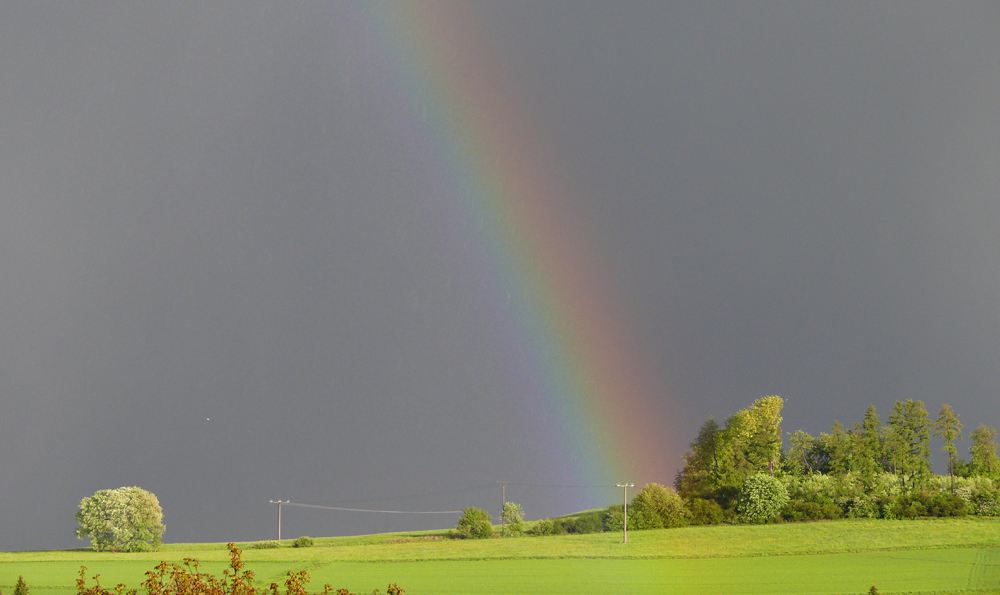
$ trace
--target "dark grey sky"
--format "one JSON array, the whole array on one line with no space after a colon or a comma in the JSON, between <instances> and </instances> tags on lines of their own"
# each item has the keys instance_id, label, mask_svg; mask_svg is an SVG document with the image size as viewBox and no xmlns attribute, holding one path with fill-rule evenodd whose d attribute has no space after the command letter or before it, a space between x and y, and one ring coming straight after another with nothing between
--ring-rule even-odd
<instances>
[{"instance_id":1,"label":"dark grey sky","mask_svg":"<svg viewBox=\"0 0 1000 595\"><path fill-rule=\"evenodd\" d=\"M477 254L466 251L412 137L413 118L387 90L399 78L372 16L352 4L276 5L241 2L206 6L7 3L0 9L0 538L0 549L75 547L73 514L79 500L98 489L140 484L161 498L169 541L247 540L273 536L276 514L268 499L414 511L498 505L498 479L539 485L556 475L536 454L547 438L530 429L531 403L511 398L526 382L512 373L524 367L497 336ZM531 117L531 127L571 192L568 205L621 301L613 305L653 369L651 381L679 434L666 438L673 467L705 417L724 418L767 393L786 397L785 430L827 431L835 418L850 425L873 403L886 418L895 399L923 399L933 414L948 401L967 424L1000 426L1000 199L1000 11L994 3L646 4L524 2L453 6L481 37L480 51ZM442 520L285 509L285 536L319 535L452 525ZM533 519L599 504L570 489L518 486L507 491Z\"/></svg>"}]
</instances>

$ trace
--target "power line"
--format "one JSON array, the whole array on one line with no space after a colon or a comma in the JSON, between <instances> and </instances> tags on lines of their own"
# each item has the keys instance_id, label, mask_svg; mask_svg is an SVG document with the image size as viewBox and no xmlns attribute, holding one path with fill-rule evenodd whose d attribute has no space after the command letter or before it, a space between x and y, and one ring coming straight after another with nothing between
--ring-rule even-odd
<instances>
[{"instance_id":1,"label":"power line","mask_svg":"<svg viewBox=\"0 0 1000 595\"><path fill-rule=\"evenodd\" d=\"M527 483L505 482L496 482L499 483L503 483L509 486L534 487L557 488L609 488L620 487L613 484L589 485L573 485L551 484L533 484Z\"/></svg>"},{"instance_id":2,"label":"power line","mask_svg":"<svg viewBox=\"0 0 1000 595\"><path fill-rule=\"evenodd\" d=\"M456 489L447 489L395 497L378 497L364 498L338 499L338 503L373 502L394 502L418 499L434 496L461 494L491 488L496 484L483 484Z\"/></svg>"},{"instance_id":3,"label":"power line","mask_svg":"<svg viewBox=\"0 0 1000 595\"><path fill-rule=\"evenodd\" d=\"M297 503L285 501L285 505L292 506L330 510L352 512L386 513L391 514L460 514L464 512L460 510L452 511L410 511L388 510L359 509L353 508L337 507Z\"/></svg>"}]
</instances>

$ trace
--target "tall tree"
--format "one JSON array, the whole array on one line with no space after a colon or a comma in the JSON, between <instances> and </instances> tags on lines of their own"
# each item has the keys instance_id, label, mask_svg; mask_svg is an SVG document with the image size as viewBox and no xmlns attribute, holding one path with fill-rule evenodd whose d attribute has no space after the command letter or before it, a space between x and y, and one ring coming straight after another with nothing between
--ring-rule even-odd
<instances>
[{"instance_id":1,"label":"tall tree","mask_svg":"<svg viewBox=\"0 0 1000 595\"><path fill-rule=\"evenodd\" d=\"M891 456L895 470L903 480L903 485L907 487L907 478L911 489L930 474L930 455L929 444L931 423L924 404L919 400L908 399L904 402L897 401L890 417L887 443L893 450Z\"/></svg>"},{"instance_id":2,"label":"tall tree","mask_svg":"<svg viewBox=\"0 0 1000 595\"><path fill-rule=\"evenodd\" d=\"M996 442L997 430L982 424L971 433L972 444L970 448L971 459L970 464L974 473L993 477L1000 472L1000 461L997 454L998 447Z\"/></svg>"},{"instance_id":3,"label":"tall tree","mask_svg":"<svg viewBox=\"0 0 1000 595\"><path fill-rule=\"evenodd\" d=\"M786 456L785 463L785 470L795 475L810 475L819 470L816 458L816 439L802 429L789 434L789 449Z\"/></svg>"},{"instance_id":4,"label":"tall tree","mask_svg":"<svg viewBox=\"0 0 1000 595\"><path fill-rule=\"evenodd\" d=\"M956 414L949 404L943 404L941 410L937 419L934 423L934 435L944 440L945 444L942 450L948 453L949 461L949 471L951 479L951 489L953 495L955 491L954 484L954 460L957 450L954 444L954 440L961 437L961 431L963 427Z\"/></svg>"},{"instance_id":5,"label":"tall tree","mask_svg":"<svg viewBox=\"0 0 1000 595\"><path fill-rule=\"evenodd\" d=\"M717 497L721 490L738 491L747 477L760 472L773 473L780 463L782 440L781 428L783 400L780 396L768 396L757 400L749 407L739 411L727 419L725 427L720 429L719 424L710 419L702 427L695 442L691 444L691 451L684 455L685 466L675 479L675 485L685 497Z\"/></svg>"},{"instance_id":6,"label":"tall tree","mask_svg":"<svg viewBox=\"0 0 1000 595\"><path fill-rule=\"evenodd\" d=\"M701 427L695 441L690 444L690 450L683 455L685 465L674 480L677 491L688 497L710 498L715 490L721 483L720 456L721 443L723 439L721 426L713 418L709 418Z\"/></svg>"},{"instance_id":7,"label":"tall tree","mask_svg":"<svg viewBox=\"0 0 1000 595\"><path fill-rule=\"evenodd\" d=\"M882 442L881 422L874 406L869 406L861 425L856 424L852 435L855 467L866 485L872 485L881 466L882 454Z\"/></svg>"},{"instance_id":8,"label":"tall tree","mask_svg":"<svg viewBox=\"0 0 1000 595\"><path fill-rule=\"evenodd\" d=\"M835 420L834 424L831 430L830 434L822 434L821 439L824 443L826 450L829 455L829 472L833 475L843 475L851 470L851 446L848 434L841 422Z\"/></svg>"},{"instance_id":9,"label":"tall tree","mask_svg":"<svg viewBox=\"0 0 1000 595\"><path fill-rule=\"evenodd\" d=\"M749 407L738 412L729 418L726 423L725 436L732 462L733 474L729 481L731 485L741 487L746 478L758 472L766 472L773 474L780 459L782 443L781 424L782 418L780 414L784 403L780 396L767 396L759 399Z\"/></svg>"}]
</instances>

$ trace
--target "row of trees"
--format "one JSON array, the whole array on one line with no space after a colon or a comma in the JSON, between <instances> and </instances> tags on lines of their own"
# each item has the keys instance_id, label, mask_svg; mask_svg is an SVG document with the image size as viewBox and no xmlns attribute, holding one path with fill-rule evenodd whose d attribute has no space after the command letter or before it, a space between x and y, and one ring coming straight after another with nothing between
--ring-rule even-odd
<instances>
[{"instance_id":1,"label":"row of trees","mask_svg":"<svg viewBox=\"0 0 1000 595\"><path fill-rule=\"evenodd\" d=\"M869 407L862 420L849 429L836 420L830 432L815 437L801 430L789 434L789 449L783 450L781 424L782 398L768 395L730 417L722 426L712 418L705 422L684 458L684 466L675 479L675 486L695 517L706 501L716 503L731 519L747 515L739 509L745 505L751 478L765 476L777 479L790 495L780 515L786 519L835 518L841 515L895 518L931 514L999 514L1000 493L991 482L1000 476L995 429L982 425L972 432L969 463L959 456L955 441L962 436L963 425L950 405L944 404L934 421L920 400L896 401L887 423L882 423L874 406ZM931 437L939 438L948 457L948 471L943 488L941 479L931 473ZM950 492L950 499L940 495L940 489ZM956 477L963 478L961 487L956 488Z\"/></svg>"},{"instance_id":2,"label":"row of trees","mask_svg":"<svg viewBox=\"0 0 1000 595\"><path fill-rule=\"evenodd\" d=\"M801 430L789 434L788 450L784 448L781 424L784 401L780 396L767 396L729 417L722 425L711 418L702 425L672 488L650 483L637 493L627 508L629 529L650 529L725 522L762 522L853 517L876 518L911 518L921 516L1000 515L1000 491L992 482L1000 476L1000 463L997 456L996 429L981 425L972 433L971 460L967 463L959 456L955 441L962 436L963 426L954 410L945 403L933 422L922 401L896 402L886 424L881 421L873 405L850 431L837 421L830 432L814 437ZM614 505L602 511L582 513L573 517L538 521L530 532L539 535L623 530L624 506ZM939 438L948 457L948 475L943 477L932 475L930 462L932 437Z\"/></svg>"},{"instance_id":3,"label":"row of trees","mask_svg":"<svg viewBox=\"0 0 1000 595\"><path fill-rule=\"evenodd\" d=\"M924 404L918 400L896 402L887 424L882 423L874 406L869 407L862 420L849 430L836 420L830 432L814 437L801 430L789 434L789 449L783 452L781 428L783 400L775 395L757 400L752 406L733 415L721 427L713 418L705 422L684 458L685 465L676 478L675 485L683 495L717 499L738 490L750 475L763 472L773 475L777 473L801 476L817 473L839 476L853 474L866 486L872 486L878 473L890 473L899 477L904 488L918 487L931 476L930 441L932 435L940 438L949 457L949 475L996 477L1000 475L995 429L982 425L972 432L971 462L967 463L958 456L955 440L961 436L963 427L958 416L948 404L943 405L937 419L932 422Z\"/></svg>"}]
</instances>

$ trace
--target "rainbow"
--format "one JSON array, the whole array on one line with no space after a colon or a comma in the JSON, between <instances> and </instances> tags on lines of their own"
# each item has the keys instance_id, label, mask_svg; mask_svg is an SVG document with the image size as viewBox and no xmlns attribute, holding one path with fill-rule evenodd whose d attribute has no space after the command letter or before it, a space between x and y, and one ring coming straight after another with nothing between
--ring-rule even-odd
<instances>
[{"instance_id":1,"label":"rainbow","mask_svg":"<svg viewBox=\"0 0 1000 595\"><path fill-rule=\"evenodd\" d=\"M602 276L602 269L573 212L572 194L540 137L533 133L531 113L502 82L501 70L484 58L475 37L474 8L423 3L373 3L366 5L366 17L381 41L377 42L395 66L398 82L406 91L418 127L440 163L448 184L463 201L464 216L483 247L483 257L505 293L506 316L513 316L518 335L512 342L526 351L539 379L539 393L528 402L558 421L556 435L544 444L554 466L569 470L560 480L607 486L622 481L671 483L675 466L666 447L670 426L654 405L667 396L655 393L643 371L649 369L627 328L618 322L615 304L621 303Z\"/></svg>"}]
</instances>

